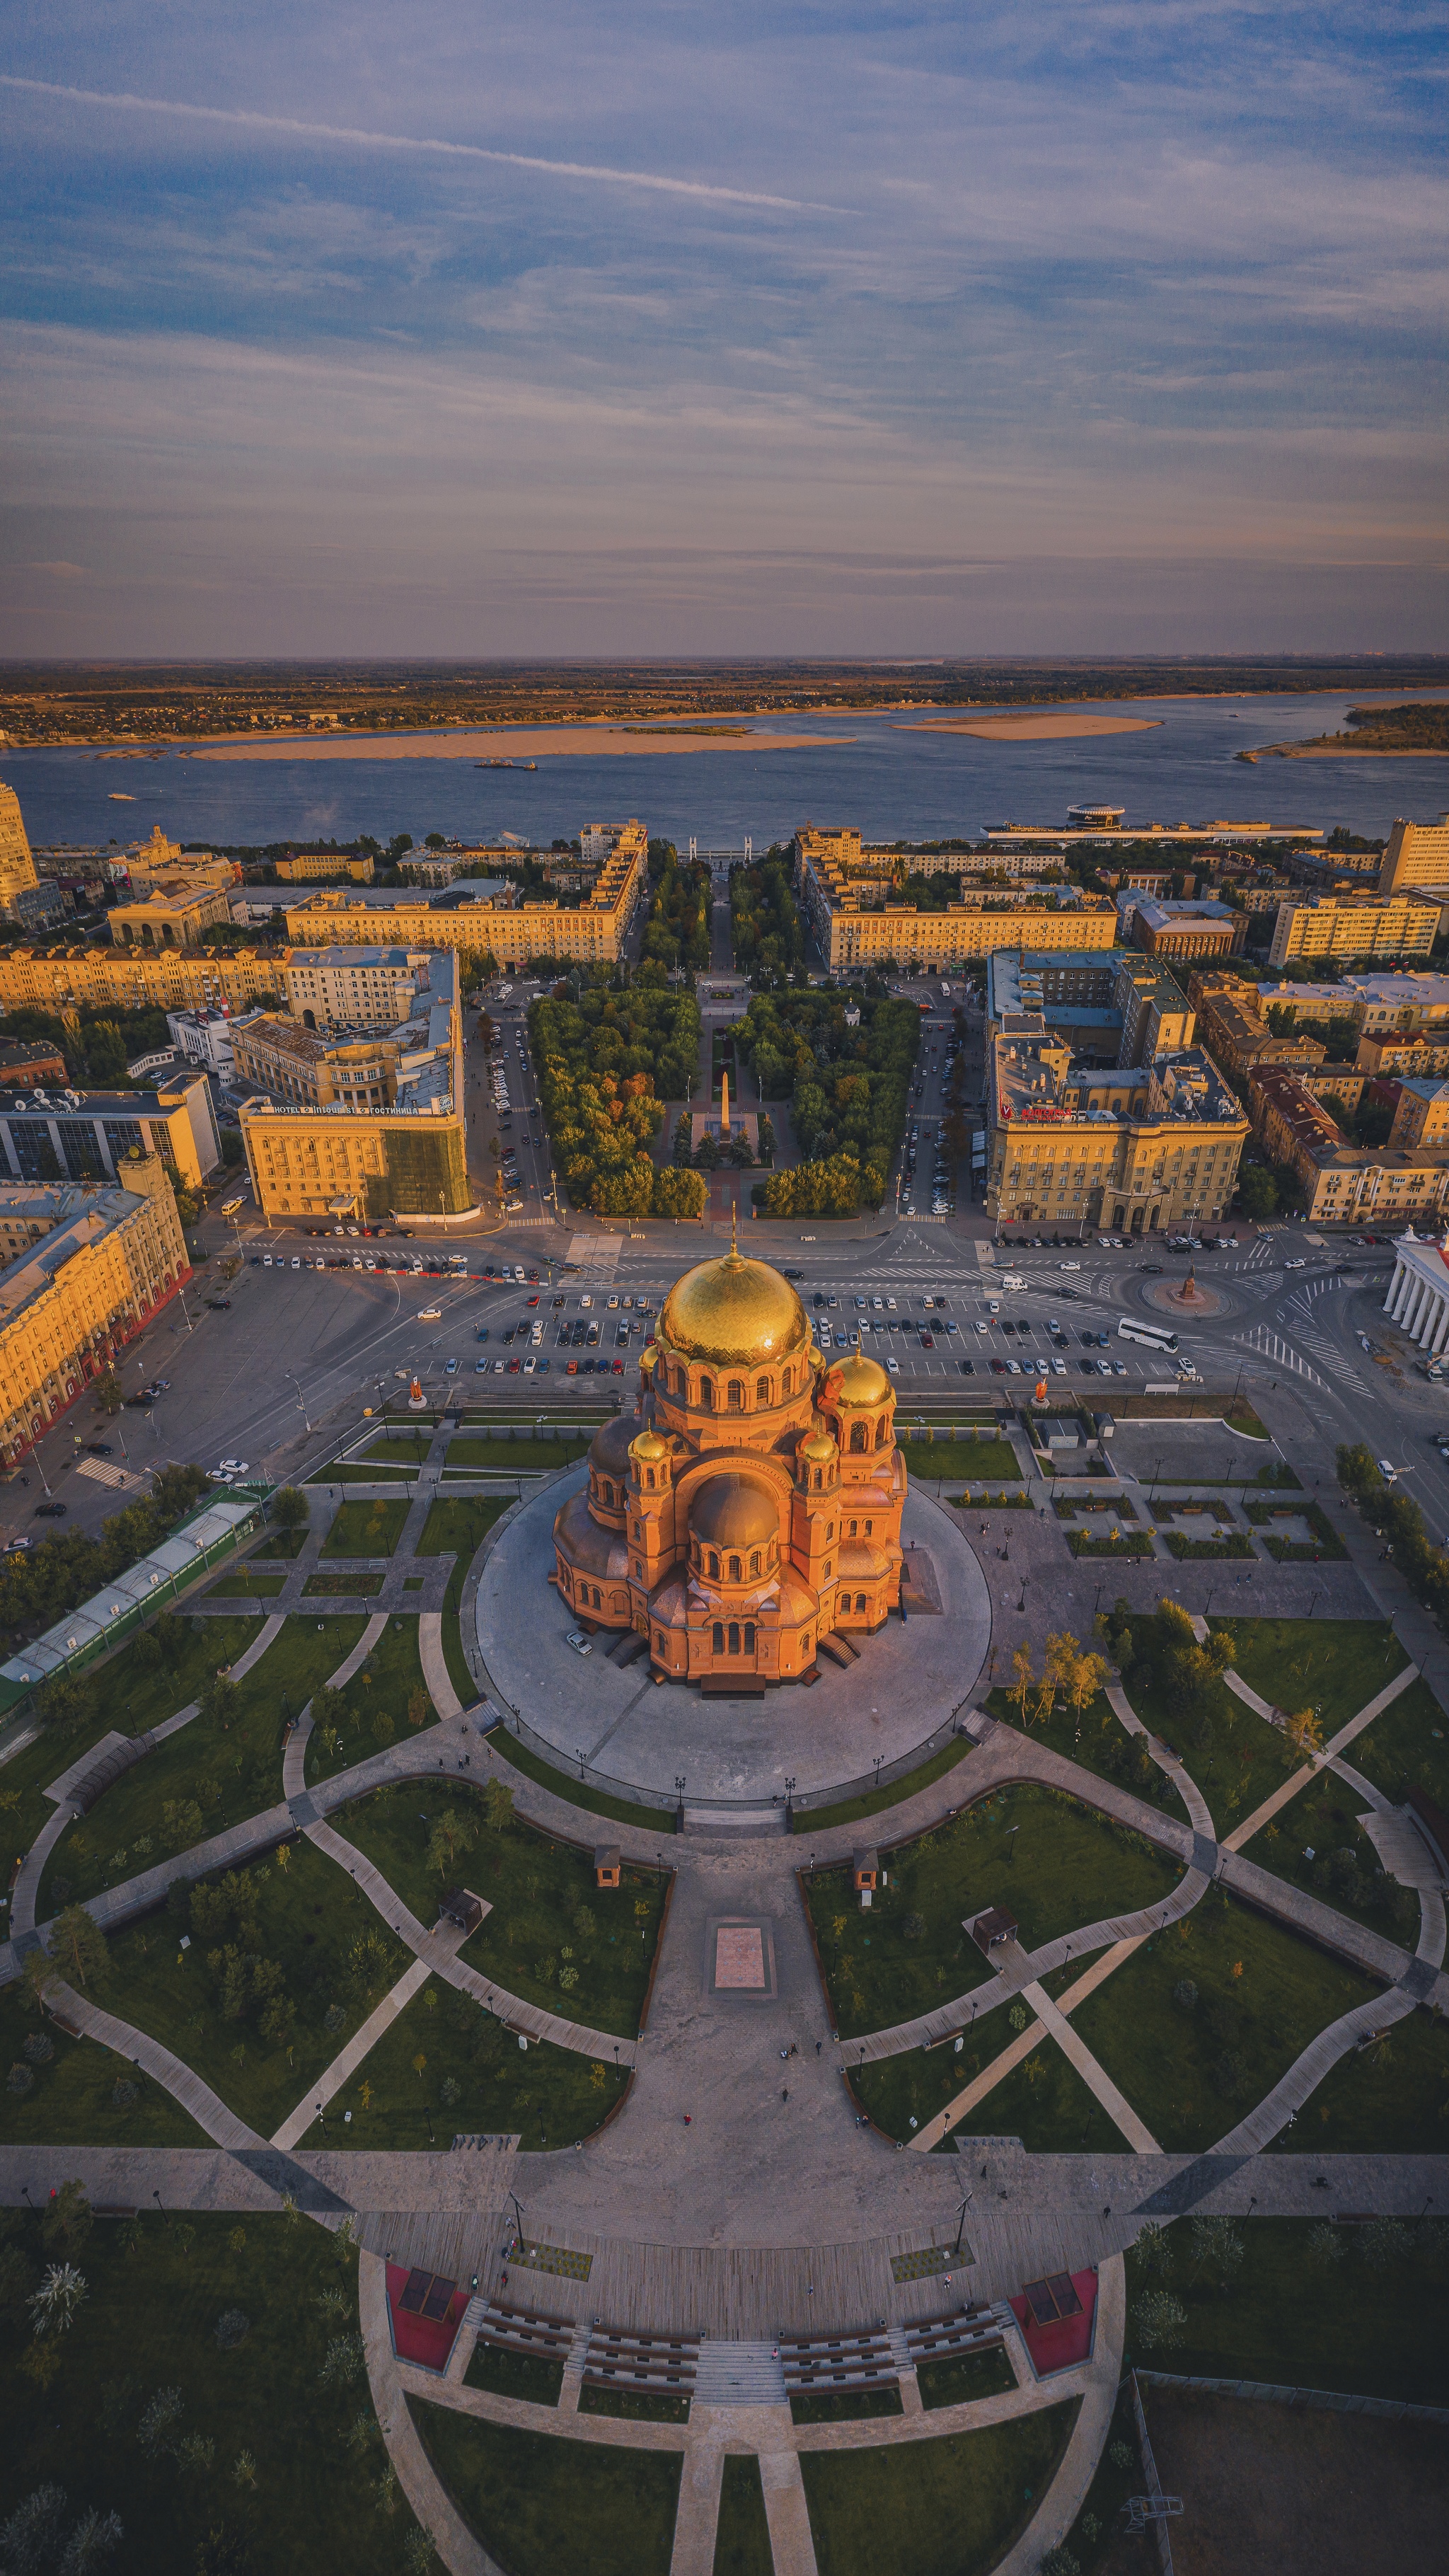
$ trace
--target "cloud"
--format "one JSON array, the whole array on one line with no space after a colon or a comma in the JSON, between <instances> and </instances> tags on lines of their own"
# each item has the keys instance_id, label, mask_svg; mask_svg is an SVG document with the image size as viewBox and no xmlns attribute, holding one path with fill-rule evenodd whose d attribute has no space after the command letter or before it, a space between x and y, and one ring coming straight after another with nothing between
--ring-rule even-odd
<instances>
[{"instance_id":1,"label":"cloud","mask_svg":"<svg viewBox=\"0 0 1449 2576\"><path fill-rule=\"evenodd\" d=\"M847 209L761 192L610 166L528 155L439 138L406 136L278 116L256 111L118 93L106 93L9 74L0 74L0 86L112 111L149 114L372 150L495 164L568 179L636 189L723 205L800 213L843 214Z\"/></svg>"},{"instance_id":2,"label":"cloud","mask_svg":"<svg viewBox=\"0 0 1449 2576\"><path fill-rule=\"evenodd\" d=\"M27 566L28 570L44 574L54 579L71 580L83 578L89 568L72 562L57 559L46 561L35 561Z\"/></svg>"}]
</instances>

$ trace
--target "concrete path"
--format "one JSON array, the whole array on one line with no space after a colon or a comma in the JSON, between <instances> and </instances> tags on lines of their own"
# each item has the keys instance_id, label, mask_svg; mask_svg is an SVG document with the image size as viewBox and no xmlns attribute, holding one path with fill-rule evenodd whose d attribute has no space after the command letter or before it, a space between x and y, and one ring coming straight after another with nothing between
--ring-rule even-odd
<instances>
[{"instance_id":1,"label":"concrete path","mask_svg":"<svg viewBox=\"0 0 1449 2576\"><path fill-rule=\"evenodd\" d=\"M1104 1687L1104 1695L1128 1734L1141 1738L1146 1744L1150 1757L1172 1782L1183 1800L1195 1833L1211 1844L1216 1841L1216 1829L1206 1800L1198 1786L1181 1762L1173 1758L1138 1717L1120 1684L1108 1682Z\"/></svg>"},{"instance_id":2,"label":"concrete path","mask_svg":"<svg viewBox=\"0 0 1449 2576\"><path fill-rule=\"evenodd\" d=\"M669 2576L713 2576L725 2457L724 2440L712 2441L701 2438L686 2450L684 2461L670 2563Z\"/></svg>"},{"instance_id":3,"label":"concrete path","mask_svg":"<svg viewBox=\"0 0 1449 2576\"><path fill-rule=\"evenodd\" d=\"M637 2042L606 2034L556 2015L515 1996L464 1963L455 1955L465 1935L454 1925L425 1929L366 1856L328 1825L318 1821L305 1827L309 1839L347 1870L394 1933L408 1945L429 1972L434 1972L503 2021L507 2028L599 2060L617 2053L617 2063L631 2067L637 2063Z\"/></svg>"},{"instance_id":4,"label":"concrete path","mask_svg":"<svg viewBox=\"0 0 1449 2576\"><path fill-rule=\"evenodd\" d=\"M1361 1733L1420 1675L1417 1666L1409 1662L1397 1676L1337 1732L1320 1751L1311 1758L1223 1840L1224 1850L1240 1851L1265 1824L1287 1804ZM1225 1678L1231 1683L1234 1677L1230 1673Z\"/></svg>"},{"instance_id":5,"label":"concrete path","mask_svg":"<svg viewBox=\"0 0 1449 2576\"><path fill-rule=\"evenodd\" d=\"M1038 2022L1056 2042L1092 2093L1133 2147L1142 2154L1160 2154L1159 2144L1086 2046L1063 2013L1038 1983L1024 1989L1024 1999L1038 2016Z\"/></svg>"},{"instance_id":6,"label":"concrete path","mask_svg":"<svg viewBox=\"0 0 1449 2576\"><path fill-rule=\"evenodd\" d=\"M308 2092L274 2134L270 2143L287 2149L299 2144L317 2115L337 2093L431 1973L428 1962L415 1958L325 2072L310 2086Z\"/></svg>"},{"instance_id":7,"label":"concrete path","mask_svg":"<svg viewBox=\"0 0 1449 2576\"><path fill-rule=\"evenodd\" d=\"M369 2384L380 2429L404 2495L451 2576L503 2576L503 2572L478 2543L435 2474L411 2418L399 2366L394 2354L387 2308L385 2261L363 2248L359 2254L359 2310ZM441 2394L445 2383L432 2380L426 2394Z\"/></svg>"},{"instance_id":8,"label":"concrete path","mask_svg":"<svg viewBox=\"0 0 1449 2576\"><path fill-rule=\"evenodd\" d=\"M310 1698L287 1736L283 1756L283 1791L288 1802L304 1794L306 1786L305 1773L307 1746L313 1729L312 1704ZM390 1613L374 1612L368 1617L367 1624L356 1645L328 1679L325 1687L341 1690L353 1678L386 1630Z\"/></svg>"},{"instance_id":9,"label":"concrete path","mask_svg":"<svg viewBox=\"0 0 1449 2576\"><path fill-rule=\"evenodd\" d=\"M56 1975L45 1983L45 2000L50 2010L64 2024L93 2039L140 2068L179 2102L199 2127L218 2144L232 2150L257 2147L263 2142L185 2062L137 2027L107 2013Z\"/></svg>"},{"instance_id":10,"label":"concrete path","mask_svg":"<svg viewBox=\"0 0 1449 2576\"><path fill-rule=\"evenodd\" d=\"M443 1644L442 1612L425 1611L419 1614L418 1629L419 1654L425 1682L440 1717L445 1720L461 1716L463 1709L449 1672Z\"/></svg>"},{"instance_id":11,"label":"concrete path","mask_svg":"<svg viewBox=\"0 0 1449 2576\"><path fill-rule=\"evenodd\" d=\"M1118 2255L1099 2264L1097 2307L1092 2355L1081 2376L1082 2400L1067 2448L1051 2485L1028 2529L995 2568L994 2576L1035 2576L1046 2553L1064 2542L1085 2501L1111 2425L1122 2367L1127 2311L1125 2265ZM1058 2384L1054 2381L1040 2393L1055 2397Z\"/></svg>"},{"instance_id":12,"label":"concrete path","mask_svg":"<svg viewBox=\"0 0 1449 2576\"><path fill-rule=\"evenodd\" d=\"M759 2459L765 2509L775 2576L818 2576L816 2559L798 2453L791 2451L766 2451Z\"/></svg>"}]
</instances>

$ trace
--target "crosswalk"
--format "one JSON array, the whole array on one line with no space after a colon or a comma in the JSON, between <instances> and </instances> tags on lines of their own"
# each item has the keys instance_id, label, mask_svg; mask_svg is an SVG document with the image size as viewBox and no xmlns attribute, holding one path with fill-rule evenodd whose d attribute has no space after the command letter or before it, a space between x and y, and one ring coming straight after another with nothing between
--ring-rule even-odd
<instances>
[{"instance_id":1,"label":"crosswalk","mask_svg":"<svg viewBox=\"0 0 1449 2576\"><path fill-rule=\"evenodd\" d=\"M1316 1386L1328 1391L1327 1383L1278 1333L1268 1326L1259 1325L1233 1337L1234 1342L1272 1360L1275 1365L1302 1376Z\"/></svg>"},{"instance_id":2,"label":"crosswalk","mask_svg":"<svg viewBox=\"0 0 1449 2576\"><path fill-rule=\"evenodd\" d=\"M1321 1335L1311 1328L1303 1328L1300 1334L1301 1339L1330 1373L1330 1382L1335 1382L1362 1400L1370 1400L1370 1390L1354 1367Z\"/></svg>"}]
</instances>

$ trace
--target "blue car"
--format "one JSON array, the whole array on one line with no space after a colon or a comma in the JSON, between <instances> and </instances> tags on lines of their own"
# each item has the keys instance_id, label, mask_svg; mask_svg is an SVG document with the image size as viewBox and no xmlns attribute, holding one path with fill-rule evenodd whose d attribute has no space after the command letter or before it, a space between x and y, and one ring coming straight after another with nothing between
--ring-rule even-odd
<instances>
[{"instance_id":1,"label":"blue car","mask_svg":"<svg viewBox=\"0 0 1449 2576\"><path fill-rule=\"evenodd\" d=\"M482 1327L477 1329L476 1338L479 1343L486 1343L489 1338L489 1328Z\"/></svg>"}]
</instances>

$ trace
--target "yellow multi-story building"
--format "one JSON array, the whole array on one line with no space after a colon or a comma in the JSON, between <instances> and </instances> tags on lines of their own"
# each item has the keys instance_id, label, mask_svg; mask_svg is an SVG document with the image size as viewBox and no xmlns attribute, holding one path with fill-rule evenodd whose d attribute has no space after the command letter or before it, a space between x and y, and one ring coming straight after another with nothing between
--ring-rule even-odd
<instances>
[{"instance_id":1,"label":"yellow multi-story building","mask_svg":"<svg viewBox=\"0 0 1449 2576\"><path fill-rule=\"evenodd\" d=\"M271 1223L298 1223L320 1232L350 1214L375 1222L396 1218L436 1222L475 1211L478 1197L468 1180L457 959L446 950L431 957L429 990L420 998L427 1015L392 1051L375 1037L332 1048L291 1020L272 1020L259 1031L253 1058L277 1085L277 1098L256 1093L241 1106L241 1127L256 1202ZM239 1068L247 1043L244 1025L232 1033Z\"/></svg>"},{"instance_id":2,"label":"yellow multi-story building","mask_svg":"<svg viewBox=\"0 0 1449 2576\"><path fill-rule=\"evenodd\" d=\"M422 950L338 946L321 949L290 950L282 975L288 1008L293 1017L312 1029L392 1028L412 1017L419 988L426 985L430 953Z\"/></svg>"},{"instance_id":3,"label":"yellow multi-story building","mask_svg":"<svg viewBox=\"0 0 1449 2576\"><path fill-rule=\"evenodd\" d=\"M858 831L824 831L802 825L793 841L793 891L831 974L884 965L936 974L1007 949L1108 949L1115 943L1118 916L1107 897L1076 895L1062 902L1046 891L1040 895L971 893L941 910L928 909L904 894L895 896L849 872L863 865Z\"/></svg>"},{"instance_id":4,"label":"yellow multi-story building","mask_svg":"<svg viewBox=\"0 0 1449 2576\"><path fill-rule=\"evenodd\" d=\"M1449 814L1443 814L1436 825L1424 826L1402 818L1395 819L1379 865L1378 893L1391 896L1416 887L1449 888Z\"/></svg>"},{"instance_id":5,"label":"yellow multi-story building","mask_svg":"<svg viewBox=\"0 0 1449 2576\"><path fill-rule=\"evenodd\" d=\"M158 887L134 901L112 907L108 919L113 945L122 950L196 949L206 928L230 920L229 901L225 888L210 883L186 883L165 891Z\"/></svg>"},{"instance_id":6,"label":"yellow multi-story building","mask_svg":"<svg viewBox=\"0 0 1449 2576\"><path fill-rule=\"evenodd\" d=\"M1206 1052L1196 1045L1169 1051L1140 1066L1109 1070L1074 1068L1069 1047L1049 1037L1039 1015L1022 1014L991 1042L989 1052L989 1167L986 1207L999 1221L1141 1233L1169 1224L1220 1219L1232 1201L1248 1119Z\"/></svg>"},{"instance_id":7,"label":"yellow multi-story building","mask_svg":"<svg viewBox=\"0 0 1449 2576\"><path fill-rule=\"evenodd\" d=\"M329 1106L338 1103L370 1109L385 1107L397 1096L398 1068L407 1047L395 1036L362 1035L333 1043L289 1016L259 1013L230 1022L228 1030L238 1082L255 1085L283 1102Z\"/></svg>"},{"instance_id":8,"label":"yellow multi-story building","mask_svg":"<svg viewBox=\"0 0 1449 2576\"><path fill-rule=\"evenodd\" d=\"M1382 895L1352 891L1342 894L1311 894L1290 896L1279 903L1269 959L1274 967L1306 961L1345 958L1429 956L1439 931L1441 903L1413 893Z\"/></svg>"},{"instance_id":9,"label":"yellow multi-story building","mask_svg":"<svg viewBox=\"0 0 1449 2576\"><path fill-rule=\"evenodd\" d=\"M442 949L492 953L503 971L517 972L536 954L584 963L616 963L645 892L647 880L647 837L641 825L631 823L603 837L615 843L590 886L572 904L554 894L517 900L517 887L511 882L486 895L399 895L392 903L368 903L344 893L320 893L307 904L286 911L287 937L296 946L389 944L409 950Z\"/></svg>"},{"instance_id":10,"label":"yellow multi-story building","mask_svg":"<svg viewBox=\"0 0 1449 2576\"><path fill-rule=\"evenodd\" d=\"M191 1275L171 1184L158 1155L127 1159L119 1184L87 1193L75 1185L0 1188L0 1459L11 1469Z\"/></svg>"},{"instance_id":11,"label":"yellow multi-story building","mask_svg":"<svg viewBox=\"0 0 1449 2576\"><path fill-rule=\"evenodd\" d=\"M279 1000L286 955L266 956L245 948L232 955L204 955L172 948L144 951L91 946L36 952L23 944L0 949L0 1010L32 1007L57 1017L77 1008L200 1010L225 1003L230 1009L248 1008Z\"/></svg>"},{"instance_id":12,"label":"yellow multi-story building","mask_svg":"<svg viewBox=\"0 0 1449 2576\"><path fill-rule=\"evenodd\" d=\"M1249 1088L1255 1129L1268 1155L1291 1168L1304 1194L1306 1215L1311 1222L1389 1227L1442 1214L1449 1202L1449 1133L1433 1134L1442 1114L1436 1111L1425 1120L1425 1132L1415 1141L1408 1141L1413 1115L1396 1127L1385 1147L1358 1147L1348 1143L1325 1101L1314 1093L1327 1077L1315 1077L1315 1090L1291 1072L1268 1069L1252 1073ZM1441 1086L1425 1085L1423 1090L1435 1094Z\"/></svg>"},{"instance_id":13,"label":"yellow multi-story building","mask_svg":"<svg viewBox=\"0 0 1449 2576\"><path fill-rule=\"evenodd\" d=\"M375 873L375 862L370 854L355 855L346 851L298 850L276 861L276 873L279 883L290 883L345 877L357 883L372 884Z\"/></svg>"}]
</instances>

